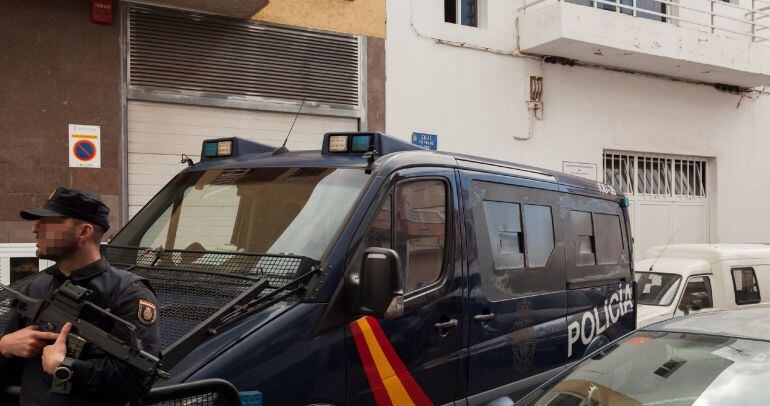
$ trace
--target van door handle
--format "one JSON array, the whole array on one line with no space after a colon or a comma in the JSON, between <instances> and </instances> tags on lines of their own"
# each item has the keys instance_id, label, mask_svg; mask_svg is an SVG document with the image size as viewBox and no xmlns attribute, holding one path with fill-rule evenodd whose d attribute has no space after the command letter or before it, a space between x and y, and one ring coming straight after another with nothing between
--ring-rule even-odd
<instances>
[{"instance_id":1,"label":"van door handle","mask_svg":"<svg viewBox=\"0 0 770 406\"><path fill-rule=\"evenodd\" d=\"M484 314L478 314L473 317L474 321L480 322L484 322L489 321L495 318L497 316L493 313L488 313Z\"/></svg>"},{"instance_id":2,"label":"van door handle","mask_svg":"<svg viewBox=\"0 0 770 406\"><path fill-rule=\"evenodd\" d=\"M451 320L445 322L441 322L434 324L434 328L437 330L442 331L446 331L459 325L459 323L457 319L449 319Z\"/></svg>"}]
</instances>

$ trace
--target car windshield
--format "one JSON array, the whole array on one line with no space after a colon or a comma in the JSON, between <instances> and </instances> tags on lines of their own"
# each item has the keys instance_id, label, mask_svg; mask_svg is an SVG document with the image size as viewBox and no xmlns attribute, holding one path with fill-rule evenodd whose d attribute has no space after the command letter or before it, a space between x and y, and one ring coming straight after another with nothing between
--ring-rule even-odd
<instances>
[{"instance_id":1,"label":"car windshield","mask_svg":"<svg viewBox=\"0 0 770 406\"><path fill-rule=\"evenodd\" d=\"M646 272L635 272L636 288L636 296L638 304L661 306L669 306L675 298L681 280L681 276L673 274Z\"/></svg>"},{"instance_id":2,"label":"car windshield","mask_svg":"<svg viewBox=\"0 0 770 406\"><path fill-rule=\"evenodd\" d=\"M541 388L521 402L526 405L562 406L641 405L767 405L770 389L767 385L770 380L770 342L696 334L640 331L612 345L576 366L571 372Z\"/></svg>"},{"instance_id":3,"label":"car windshield","mask_svg":"<svg viewBox=\"0 0 770 406\"><path fill-rule=\"evenodd\" d=\"M184 173L178 176L167 186L112 240L111 244L118 245L172 249L200 250L298 255L316 259L320 258L356 201L369 177L363 170L330 168L253 168L249 169L218 169Z\"/></svg>"}]
</instances>

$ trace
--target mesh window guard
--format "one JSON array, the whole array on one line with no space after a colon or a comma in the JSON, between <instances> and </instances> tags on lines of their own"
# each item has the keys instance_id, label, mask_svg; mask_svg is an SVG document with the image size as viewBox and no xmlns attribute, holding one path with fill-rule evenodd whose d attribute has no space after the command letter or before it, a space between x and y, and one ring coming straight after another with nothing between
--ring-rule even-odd
<instances>
[{"instance_id":1,"label":"mesh window guard","mask_svg":"<svg viewBox=\"0 0 770 406\"><path fill-rule=\"evenodd\" d=\"M261 280L267 280L269 286L260 292L260 297L285 286L310 270L318 261L300 256L201 251L169 250L151 250L142 248L102 245L102 254L112 266L132 272L149 280L158 298L159 304L159 322L163 351L250 289ZM0 290L0 331L4 331L13 314L10 295L5 290ZM21 290L41 274L36 274L11 284L17 290Z\"/></svg>"}]
</instances>

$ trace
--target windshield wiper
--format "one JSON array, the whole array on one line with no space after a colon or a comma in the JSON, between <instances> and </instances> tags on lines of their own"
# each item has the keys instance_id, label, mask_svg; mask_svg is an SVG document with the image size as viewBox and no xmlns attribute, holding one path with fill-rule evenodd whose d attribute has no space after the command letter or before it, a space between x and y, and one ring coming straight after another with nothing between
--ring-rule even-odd
<instances>
[{"instance_id":1,"label":"windshield wiper","mask_svg":"<svg viewBox=\"0 0 770 406\"><path fill-rule=\"evenodd\" d=\"M216 330L211 327L218 324L221 317L231 309L251 300L256 297L268 287L268 281L263 278L253 286L232 301L226 306L214 313L203 322L176 341L163 351L163 361L167 368L171 368L202 342L212 335L216 334Z\"/></svg>"},{"instance_id":2,"label":"windshield wiper","mask_svg":"<svg viewBox=\"0 0 770 406\"><path fill-rule=\"evenodd\" d=\"M174 326L165 338L164 364L170 368L222 328L245 316L253 314L276 302L305 292L307 281L317 272L319 261L307 257L287 254L267 254L240 252L169 249L149 249L141 247L106 245L101 247L104 257L114 265L147 278L157 291L162 314L175 315Z\"/></svg>"},{"instance_id":3,"label":"windshield wiper","mask_svg":"<svg viewBox=\"0 0 770 406\"><path fill-rule=\"evenodd\" d=\"M208 332L212 335L217 334L219 329L243 317L260 312L273 304L284 300L296 294L301 295L304 293L307 287L305 282L320 271L321 267L317 265L311 268L308 272L300 276L267 294L256 298L242 305L236 306L231 306L231 311L223 316L218 320L221 323Z\"/></svg>"},{"instance_id":4,"label":"windshield wiper","mask_svg":"<svg viewBox=\"0 0 770 406\"><path fill-rule=\"evenodd\" d=\"M288 283L263 296L259 296L264 290L270 288L267 279L262 279L250 289L211 316L198 326L166 349L163 353L164 365L170 368L210 337L219 334L222 328L246 316L257 313L274 304L297 294L302 295L306 288L305 281L322 269L314 265L311 270Z\"/></svg>"}]
</instances>

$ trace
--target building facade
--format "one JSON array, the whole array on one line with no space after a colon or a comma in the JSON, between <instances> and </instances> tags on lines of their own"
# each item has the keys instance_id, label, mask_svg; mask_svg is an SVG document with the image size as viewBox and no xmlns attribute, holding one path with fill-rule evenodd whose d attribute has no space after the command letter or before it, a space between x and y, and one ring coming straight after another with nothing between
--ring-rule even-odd
<instances>
[{"instance_id":1,"label":"building facade","mask_svg":"<svg viewBox=\"0 0 770 406\"><path fill-rule=\"evenodd\" d=\"M0 160L0 192L5 197L0 204L0 248L13 255L0 254L0 282L6 283L17 267L31 269L22 258L35 255L30 223L19 220L20 209L40 206L56 186L86 189L100 194L111 209L111 236L169 180L184 167L182 153L198 162L203 139L236 136L278 146L285 142L289 149L318 149L325 131L385 130L385 0L365 1L331 0L244 0L220 2L197 0L126 1L94 0L50 0L35 2L11 0L0 3L0 125L6 152ZM97 168L72 167L69 125L99 126L101 166Z\"/></svg>"},{"instance_id":2,"label":"building facade","mask_svg":"<svg viewBox=\"0 0 770 406\"><path fill-rule=\"evenodd\" d=\"M741 0L718 4L704 0L688 0L675 7L656 0L634 2L534 0L409 0L387 2L387 126L389 133L408 139L414 132L438 135L438 149L486 156L563 171L607 183L627 194L633 203L630 209L638 259L648 247L668 242L770 242L770 218L762 214L770 194L770 184L761 180L765 157L770 151L770 99L762 87L770 82L770 46L766 46L761 3Z\"/></svg>"}]
</instances>

